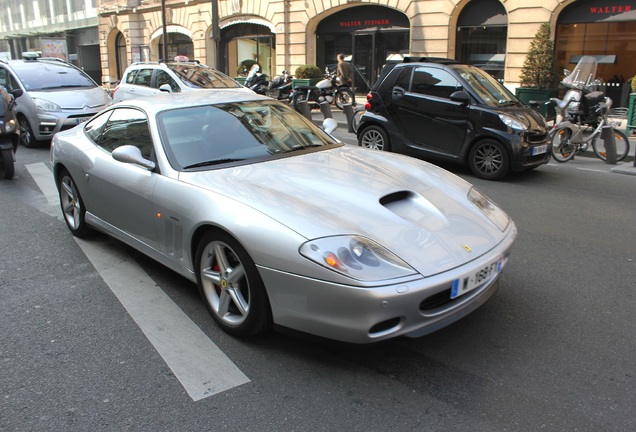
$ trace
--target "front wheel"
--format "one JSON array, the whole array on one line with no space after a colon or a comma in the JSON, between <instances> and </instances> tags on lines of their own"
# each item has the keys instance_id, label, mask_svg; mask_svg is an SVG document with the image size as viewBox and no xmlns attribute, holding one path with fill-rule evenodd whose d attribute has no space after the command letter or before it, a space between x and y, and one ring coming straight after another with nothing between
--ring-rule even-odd
<instances>
[{"instance_id":1,"label":"front wheel","mask_svg":"<svg viewBox=\"0 0 636 432\"><path fill-rule=\"evenodd\" d=\"M480 178L490 180L496 180L505 176L508 172L510 168L509 157L507 152L503 145L493 140L487 139L479 142L473 146L469 154L469 164L470 168L475 175Z\"/></svg>"},{"instance_id":2,"label":"front wheel","mask_svg":"<svg viewBox=\"0 0 636 432\"><path fill-rule=\"evenodd\" d=\"M348 88L342 88L338 89L335 95L335 104L337 108L342 109L345 104L351 104L352 107L355 107L356 103L354 93Z\"/></svg>"},{"instance_id":3,"label":"front wheel","mask_svg":"<svg viewBox=\"0 0 636 432\"><path fill-rule=\"evenodd\" d=\"M14 159L13 161L14 154L12 149L2 149L0 152L0 175L5 179L12 179L14 175Z\"/></svg>"},{"instance_id":4,"label":"front wheel","mask_svg":"<svg viewBox=\"0 0 636 432\"><path fill-rule=\"evenodd\" d=\"M572 135L572 131L568 128L560 128L552 132L551 136L552 156L557 162L566 162L574 158L576 152L576 148L571 139Z\"/></svg>"},{"instance_id":5,"label":"front wheel","mask_svg":"<svg viewBox=\"0 0 636 432\"><path fill-rule=\"evenodd\" d=\"M28 148L32 148L37 147L38 143L34 135L33 131L27 118L22 114L19 119L20 139L21 144Z\"/></svg>"},{"instance_id":6,"label":"front wheel","mask_svg":"<svg viewBox=\"0 0 636 432\"><path fill-rule=\"evenodd\" d=\"M300 106L301 102L307 102L307 93L304 91L295 91L292 97L292 107L298 112L302 113Z\"/></svg>"},{"instance_id":7,"label":"front wheel","mask_svg":"<svg viewBox=\"0 0 636 432\"><path fill-rule=\"evenodd\" d=\"M85 216L86 210L82 199L75 183L69 172L65 170L60 173L58 186L61 208L63 212L64 219L69 229L74 236L83 237L89 233L90 229L85 221Z\"/></svg>"},{"instance_id":8,"label":"front wheel","mask_svg":"<svg viewBox=\"0 0 636 432\"><path fill-rule=\"evenodd\" d=\"M616 154L616 161L621 161L625 159L629 152L630 148L630 144L628 138L621 132L619 130L613 129L614 140L615 144ZM592 147L595 155L599 158L604 161L607 159L607 151L605 145L605 140L598 138L593 140Z\"/></svg>"},{"instance_id":9,"label":"front wheel","mask_svg":"<svg viewBox=\"0 0 636 432\"><path fill-rule=\"evenodd\" d=\"M200 293L214 319L225 332L238 337L246 337L265 332L271 326L271 315L269 303L265 289L255 264L241 245L229 235L221 232L209 232L203 237L198 246L196 257L196 275Z\"/></svg>"},{"instance_id":10,"label":"front wheel","mask_svg":"<svg viewBox=\"0 0 636 432\"><path fill-rule=\"evenodd\" d=\"M385 131L380 127L372 125L365 128L358 136L359 146L374 150L386 151L390 151L390 143L387 135Z\"/></svg>"}]
</instances>

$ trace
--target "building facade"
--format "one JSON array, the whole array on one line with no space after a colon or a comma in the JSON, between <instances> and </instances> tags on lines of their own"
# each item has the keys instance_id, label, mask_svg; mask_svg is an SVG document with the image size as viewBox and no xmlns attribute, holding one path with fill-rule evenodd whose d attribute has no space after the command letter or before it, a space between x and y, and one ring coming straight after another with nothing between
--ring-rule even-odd
<instances>
[{"instance_id":1,"label":"building facade","mask_svg":"<svg viewBox=\"0 0 636 432\"><path fill-rule=\"evenodd\" d=\"M517 86L528 48L541 23L550 22L555 43L555 57L560 68L572 68L579 56L586 54L600 57L599 77L607 82L625 82L636 74L636 0L288 0L32 0L33 5L40 4L40 10L22 19L17 12L23 2L16 0L0 0L0 5L11 4L11 9L0 24L0 38L22 47L29 43L15 43L32 22L41 24L36 30L42 40L48 36L47 25L56 30L60 20L50 19L46 25L38 16L47 16L46 4L53 16L59 16L57 3L67 5L67 11L83 4L87 12L94 9L96 18L90 17L86 29L93 29L96 20L101 82L117 82L128 64L139 61L155 61L182 55L218 68L232 76L243 74L245 61L257 61L265 73L272 76L286 70L292 73L302 64L314 64L322 68L334 64L338 53L344 53L356 68L356 87L361 91L374 82L383 64L400 60L406 55L452 58L483 67L512 88ZM94 38L74 35L78 30L69 29L64 33L76 39L70 42L80 63L85 64L81 47Z\"/></svg>"}]
</instances>

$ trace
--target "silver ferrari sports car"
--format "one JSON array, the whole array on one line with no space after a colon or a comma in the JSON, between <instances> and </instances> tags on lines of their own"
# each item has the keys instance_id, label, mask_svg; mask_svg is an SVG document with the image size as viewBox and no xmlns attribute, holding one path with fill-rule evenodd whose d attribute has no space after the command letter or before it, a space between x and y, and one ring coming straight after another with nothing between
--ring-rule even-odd
<instances>
[{"instance_id":1,"label":"silver ferrari sports car","mask_svg":"<svg viewBox=\"0 0 636 432\"><path fill-rule=\"evenodd\" d=\"M201 295L219 327L233 335L246 338L266 331L275 325L345 342L368 343L403 335L415 338L446 326L473 311L493 295L517 233L514 222L499 207L464 180L436 166L408 157L344 145L330 135L336 122L328 118L321 129L282 103L261 96L220 90L209 94L168 94L114 104L80 126L54 135L50 157L65 221L73 235L84 236L96 229L116 238L198 284Z\"/></svg>"}]
</instances>

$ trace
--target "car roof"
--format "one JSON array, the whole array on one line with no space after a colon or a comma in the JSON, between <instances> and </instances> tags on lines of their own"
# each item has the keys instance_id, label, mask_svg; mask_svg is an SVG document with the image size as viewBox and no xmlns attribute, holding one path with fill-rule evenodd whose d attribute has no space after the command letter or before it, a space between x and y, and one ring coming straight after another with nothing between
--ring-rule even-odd
<instances>
[{"instance_id":1,"label":"car roof","mask_svg":"<svg viewBox=\"0 0 636 432\"><path fill-rule=\"evenodd\" d=\"M235 102L258 101L273 101L273 99L250 91L245 91L244 87L239 88L221 89L210 92L190 92L164 93L147 97L128 99L112 105L112 107L139 107L151 116L162 111L177 108Z\"/></svg>"}]
</instances>

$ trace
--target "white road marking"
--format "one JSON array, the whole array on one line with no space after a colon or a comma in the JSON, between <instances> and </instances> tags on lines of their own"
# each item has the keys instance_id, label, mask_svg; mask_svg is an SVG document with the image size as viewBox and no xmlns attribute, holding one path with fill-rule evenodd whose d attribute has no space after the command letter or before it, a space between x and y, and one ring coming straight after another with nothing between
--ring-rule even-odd
<instances>
[{"instance_id":1,"label":"white road marking","mask_svg":"<svg viewBox=\"0 0 636 432\"><path fill-rule=\"evenodd\" d=\"M75 238L77 242L100 275L170 368L192 399L196 401L246 383L251 382L208 337L122 249L117 241L103 242L91 242ZM59 206L57 191L51 172L44 163L26 165L28 170L51 205ZM63 219L60 210L58 218Z\"/></svg>"}]
</instances>

